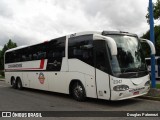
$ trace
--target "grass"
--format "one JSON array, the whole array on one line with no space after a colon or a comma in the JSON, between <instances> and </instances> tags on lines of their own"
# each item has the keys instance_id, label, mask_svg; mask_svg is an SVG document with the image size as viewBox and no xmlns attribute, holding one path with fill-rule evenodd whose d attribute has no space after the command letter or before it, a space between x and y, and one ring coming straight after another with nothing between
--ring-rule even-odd
<instances>
[{"instance_id":1,"label":"grass","mask_svg":"<svg viewBox=\"0 0 160 120\"><path fill-rule=\"evenodd\" d=\"M156 88L160 89L160 84L156 84Z\"/></svg>"}]
</instances>

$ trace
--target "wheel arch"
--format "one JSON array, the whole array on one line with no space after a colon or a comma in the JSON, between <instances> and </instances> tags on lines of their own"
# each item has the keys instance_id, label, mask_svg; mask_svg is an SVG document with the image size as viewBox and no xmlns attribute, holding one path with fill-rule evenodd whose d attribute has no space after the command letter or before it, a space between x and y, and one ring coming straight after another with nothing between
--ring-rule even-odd
<instances>
[{"instance_id":1,"label":"wheel arch","mask_svg":"<svg viewBox=\"0 0 160 120\"><path fill-rule=\"evenodd\" d=\"M86 94L86 90L84 85L82 81L78 79L74 79L70 81L69 88L69 92L70 96L72 92L72 86L75 85L73 84L77 82L81 83L84 88Z\"/></svg>"}]
</instances>

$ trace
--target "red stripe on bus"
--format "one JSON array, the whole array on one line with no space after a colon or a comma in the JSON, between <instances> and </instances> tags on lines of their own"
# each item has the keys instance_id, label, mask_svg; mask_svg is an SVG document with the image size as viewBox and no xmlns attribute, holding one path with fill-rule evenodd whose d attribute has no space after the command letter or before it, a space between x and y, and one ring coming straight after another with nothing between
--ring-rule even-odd
<instances>
[{"instance_id":1,"label":"red stripe on bus","mask_svg":"<svg viewBox=\"0 0 160 120\"><path fill-rule=\"evenodd\" d=\"M41 59L40 65L40 69L43 69L44 67L44 59Z\"/></svg>"}]
</instances>

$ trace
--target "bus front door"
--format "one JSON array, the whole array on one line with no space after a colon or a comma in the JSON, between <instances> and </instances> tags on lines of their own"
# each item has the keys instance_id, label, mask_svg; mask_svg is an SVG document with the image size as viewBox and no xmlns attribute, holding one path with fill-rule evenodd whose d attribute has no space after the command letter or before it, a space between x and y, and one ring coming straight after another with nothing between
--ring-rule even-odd
<instances>
[{"instance_id":1,"label":"bus front door","mask_svg":"<svg viewBox=\"0 0 160 120\"><path fill-rule=\"evenodd\" d=\"M109 65L107 57L108 56L108 52L106 48L106 42L102 40L96 40L98 41L94 41L94 50L95 56L94 54L95 58L94 56L95 64L96 77L97 93L97 97L100 99L105 99L109 100L110 98L110 88L109 75L108 73L109 69L108 65Z\"/></svg>"}]
</instances>

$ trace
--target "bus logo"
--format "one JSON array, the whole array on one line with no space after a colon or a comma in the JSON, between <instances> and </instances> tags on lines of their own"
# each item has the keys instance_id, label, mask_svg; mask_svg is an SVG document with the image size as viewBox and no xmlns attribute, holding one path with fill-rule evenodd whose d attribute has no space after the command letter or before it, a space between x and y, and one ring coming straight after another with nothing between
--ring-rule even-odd
<instances>
[{"instance_id":1,"label":"bus logo","mask_svg":"<svg viewBox=\"0 0 160 120\"><path fill-rule=\"evenodd\" d=\"M43 84L44 84L44 82L45 78L43 73L40 73L38 78L40 83Z\"/></svg>"},{"instance_id":2,"label":"bus logo","mask_svg":"<svg viewBox=\"0 0 160 120\"><path fill-rule=\"evenodd\" d=\"M61 64L61 63L56 60L53 62L53 64L55 67Z\"/></svg>"}]
</instances>

